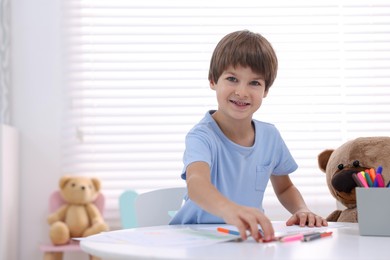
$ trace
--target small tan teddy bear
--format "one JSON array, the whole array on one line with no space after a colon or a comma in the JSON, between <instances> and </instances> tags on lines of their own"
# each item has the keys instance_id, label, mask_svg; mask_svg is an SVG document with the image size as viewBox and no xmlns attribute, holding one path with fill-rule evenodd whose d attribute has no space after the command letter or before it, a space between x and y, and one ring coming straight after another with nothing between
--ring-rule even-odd
<instances>
[{"instance_id":1,"label":"small tan teddy bear","mask_svg":"<svg viewBox=\"0 0 390 260\"><path fill-rule=\"evenodd\" d=\"M78 237L84 237L102 232L108 230L108 226L103 219L101 214L93 202L97 197L99 193L101 185L99 179L79 176L63 176L59 182L60 193L63 199L66 203L55 212L49 215L48 219L47 219L50 226L50 239L54 245L61 245L69 243L71 238Z\"/></svg>"}]
</instances>

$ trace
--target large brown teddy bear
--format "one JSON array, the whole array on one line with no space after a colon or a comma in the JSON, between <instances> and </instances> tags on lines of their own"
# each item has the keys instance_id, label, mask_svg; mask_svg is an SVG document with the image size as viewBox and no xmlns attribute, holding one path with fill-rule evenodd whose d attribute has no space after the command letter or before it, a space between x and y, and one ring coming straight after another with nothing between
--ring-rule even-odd
<instances>
[{"instance_id":1,"label":"large brown teddy bear","mask_svg":"<svg viewBox=\"0 0 390 260\"><path fill-rule=\"evenodd\" d=\"M382 175L386 185L390 179L390 137L361 137L345 143L335 150L331 149L321 152L318 156L318 163L321 170L326 173L327 184L331 194L342 204L347 208L343 210L336 210L327 217L327 220L332 222L358 222L355 188L357 185L352 176L352 174L363 170L372 168L376 169L380 166L383 166Z\"/></svg>"},{"instance_id":2,"label":"large brown teddy bear","mask_svg":"<svg viewBox=\"0 0 390 260\"><path fill-rule=\"evenodd\" d=\"M93 203L99 193L101 185L99 179L79 176L65 176L60 179L59 183L60 193L63 199L66 203L55 212L49 215L48 220L50 227L50 239L54 245L61 245L69 243L71 238L78 237L84 237L102 232L108 230L108 226L104 221L101 214L98 209Z\"/></svg>"}]
</instances>

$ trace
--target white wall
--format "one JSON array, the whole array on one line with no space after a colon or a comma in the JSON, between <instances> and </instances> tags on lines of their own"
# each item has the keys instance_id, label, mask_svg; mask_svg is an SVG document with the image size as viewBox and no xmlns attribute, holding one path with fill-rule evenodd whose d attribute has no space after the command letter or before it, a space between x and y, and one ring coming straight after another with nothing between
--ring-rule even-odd
<instances>
[{"instance_id":1,"label":"white wall","mask_svg":"<svg viewBox=\"0 0 390 260\"><path fill-rule=\"evenodd\" d=\"M0 127L0 150L2 151L0 155L0 231L0 259L18 259L18 240L18 232L19 228L18 224L19 216L19 168L19 149L18 134L15 128L1 124Z\"/></svg>"},{"instance_id":2,"label":"white wall","mask_svg":"<svg viewBox=\"0 0 390 260\"><path fill-rule=\"evenodd\" d=\"M20 134L20 235L19 259L42 259L42 254L38 249L39 243L43 241L49 242L46 218L48 213L47 209L49 194L55 189L60 175L60 141L61 115L63 103L60 67L61 63L60 44L60 0L12 0L11 5L11 60L12 64L11 111L11 124L17 128Z\"/></svg>"}]
</instances>

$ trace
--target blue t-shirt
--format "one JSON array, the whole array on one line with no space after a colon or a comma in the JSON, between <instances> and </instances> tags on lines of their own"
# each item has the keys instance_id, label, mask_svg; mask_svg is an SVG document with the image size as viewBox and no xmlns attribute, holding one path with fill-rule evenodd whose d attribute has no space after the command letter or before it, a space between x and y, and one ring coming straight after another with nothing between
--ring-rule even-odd
<instances>
[{"instance_id":1,"label":"blue t-shirt","mask_svg":"<svg viewBox=\"0 0 390 260\"><path fill-rule=\"evenodd\" d=\"M254 120L253 121L255 129L255 141L252 147L244 147L233 142L225 136L211 115L216 111L209 111L201 121L190 130L186 137L186 147L183 158L184 166L181 178L185 180L187 166L192 163L198 161L202 161L208 163L211 173L211 182L224 196L238 204L258 208L263 211L262 204L264 193L271 174L276 175L286 175L296 170L298 166L290 153L279 132L274 125ZM183 205L171 220L170 224L189 224L224 223L223 219L213 215L203 210L185 195L185 201Z\"/></svg>"}]
</instances>

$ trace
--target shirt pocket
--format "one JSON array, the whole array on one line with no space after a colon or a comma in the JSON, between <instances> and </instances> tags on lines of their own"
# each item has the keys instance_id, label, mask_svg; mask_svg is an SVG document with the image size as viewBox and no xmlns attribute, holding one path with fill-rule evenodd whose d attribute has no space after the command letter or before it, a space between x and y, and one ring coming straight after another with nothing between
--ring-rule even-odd
<instances>
[{"instance_id":1,"label":"shirt pocket","mask_svg":"<svg viewBox=\"0 0 390 260\"><path fill-rule=\"evenodd\" d=\"M259 165L257 166L256 167L256 175L255 188L257 191L261 191L264 192L267 186L270 177L271 171L270 173L271 166L269 165Z\"/></svg>"}]
</instances>

